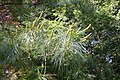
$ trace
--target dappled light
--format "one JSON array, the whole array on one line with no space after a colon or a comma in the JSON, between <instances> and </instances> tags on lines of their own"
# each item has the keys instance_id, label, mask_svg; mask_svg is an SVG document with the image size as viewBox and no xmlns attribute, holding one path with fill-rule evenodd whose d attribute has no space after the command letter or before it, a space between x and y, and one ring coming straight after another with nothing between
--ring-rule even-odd
<instances>
[{"instance_id":1,"label":"dappled light","mask_svg":"<svg viewBox=\"0 0 120 80\"><path fill-rule=\"evenodd\" d=\"M0 0L0 80L119 80L120 78L120 20L120 0Z\"/></svg>"}]
</instances>

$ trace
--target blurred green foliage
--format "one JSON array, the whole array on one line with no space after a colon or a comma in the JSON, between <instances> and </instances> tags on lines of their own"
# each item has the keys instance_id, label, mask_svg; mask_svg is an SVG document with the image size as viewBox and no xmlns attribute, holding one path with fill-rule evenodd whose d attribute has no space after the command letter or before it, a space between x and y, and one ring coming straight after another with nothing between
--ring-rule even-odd
<instances>
[{"instance_id":1,"label":"blurred green foliage","mask_svg":"<svg viewBox=\"0 0 120 80\"><path fill-rule=\"evenodd\" d=\"M120 78L120 20L120 0L46 0L42 1L28 0L6 0L1 2L2 6L7 6L4 8L10 12L5 16L10 16L10 20L1 20L2 22L0 25L0 80L6 80L17 76L17 80L119 80ZM4 16L2 16L2 19L7 18ZM6 71L8 70L8 73Z\"/></svg>"}]
</instances>

